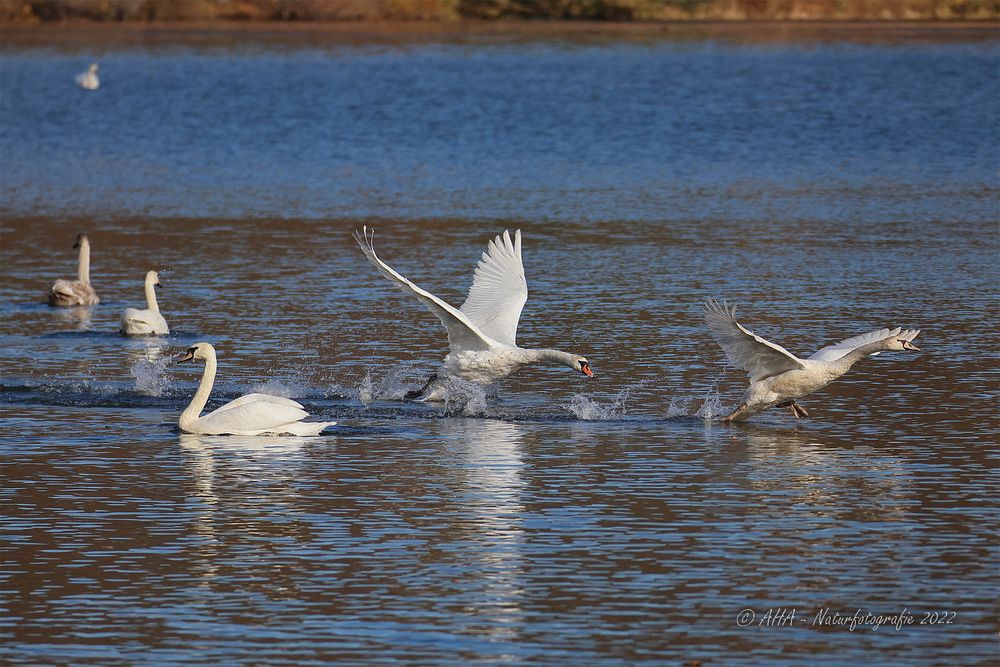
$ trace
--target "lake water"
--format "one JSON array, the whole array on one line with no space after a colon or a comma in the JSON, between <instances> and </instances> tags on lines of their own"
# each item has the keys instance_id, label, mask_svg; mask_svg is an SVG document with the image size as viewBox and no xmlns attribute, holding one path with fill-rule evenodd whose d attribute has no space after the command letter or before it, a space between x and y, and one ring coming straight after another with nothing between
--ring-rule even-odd
<instances>
[{"instance_id":1,"label":"lake water","mask_svg":"<svg viewBox=\"0 0 1000 667\"><path fill-rule=\"evenodd\" d=\"M126 40L64 28L29 39L7 33L0 56L0 312L3 662L11 664L683 664L991 664L997 659L997 458L1000 111L1000 58L993 32L804 36L792 30L762 41L707 34L437 36L342 39L315 32L229 34L136 31ZM525 369L490 396L468 391L441 406L395 400L433 371L446 349L445 333L430 312L376 274L350 236L362 224L373 226L382 258L427 289L460 305L480 251L503 228L522 229L529 295L519 330L519 343L587 354L595 379L558 368ZM737 302L744 325L799 354L880 326L920 327L919 353L883 354L802 402L811 420L776 409L738 427L712 421L738 402L746 378L727 364L701 321L700 304L710 296ZM174 424L195 388L201 369L168 361L202 339L219 348L220 373L210 408L253 389L295 397L314 415L340 424L318 438L205 437L180 434ZM103 302L92 309L51 309L43 301L53 280L75 275L74 236L81 230L93 240L92 280ZM122 309L141 304L143 273L161 271L160 305L173 333L167 338L128 341L116 333ZM820 621L833 615L900 614L905 608L912 625L845 628ZM72 79L94 59L101 64L101 90L80 91Z\"/></svg>"}]
</instances>

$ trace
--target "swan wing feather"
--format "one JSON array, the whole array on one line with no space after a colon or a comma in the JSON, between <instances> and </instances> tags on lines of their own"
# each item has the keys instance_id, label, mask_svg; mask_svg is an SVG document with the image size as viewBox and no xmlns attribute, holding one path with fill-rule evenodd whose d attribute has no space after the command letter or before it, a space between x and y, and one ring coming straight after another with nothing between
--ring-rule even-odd
<instances>
[{"instance_id":1,"label":"swan wing feather","mask_svg":"<svg viewBox=\"0 0 1000 667\"><path fill-rule=\"evenodd\" d=\"M238 406L247 403L257 401L264 401L284 405L304 411L304 407L296 401L288 398L272 395L260 393L252 393L240 397L219 408L219 410Z\"/></svg>"},{"instance_id":2,"label":"swan wing feather","mask_svg":"<svg viewBox=\"0 0 1000 667\"><path fill-rule=\"evenodd\" d=\"M290 424L301 421L308 416L307 412L295 402L288 399L272 400L281 398L260 394L249 394L224 405L199 419L203 424L211 427L215 433L224 433L265 432L279 429Z\"/></svg>"},{"instance_id":3,"label":"swan wing feather","mask_svg":"<svg viewBox=\"0 0 1000 667\"><path fill-rule=\"evenodd\" d=\"M54 294L64 294L70 296L74 295L76 290L77 281L73 281L62 279L57 279L50 289L50 292Z\"/></svg>"},{"instance_id":4,"label":"swan wing feather","mask_svg":"<svg viewBox=\"0 0 1000 667\"><path fill-rule=\"evenodd\" d=\"M388 279L404 291L412 294L429 308L438 318L447 330L450 348L453 352L468 351L478 351L491 349L496 345L496 341L486 334L465 314L431 293L421 288L396 271L377 256L373 244L373 235L365 225L360 236L355 230L354 237L370 262Z\"/></svg>"},{"instance_id":5,"label":"swan wing feather","mask_svg":"<svg viewBox=\"0 0 1000 667\"><path fill-rule=\"evenodd\" d=\"M81 305L96 305L100 301L91 285L77 280L57 279L50 289L48 297L50 304L55 303L71 303Z\"/></svg>"},{"instance_id":6,"label":"swan wing feather","mask_svg":"<svg viewBox=\"0 0 1000 667\"><path fill-rule=\"evenodd\" d=\"M759 381L792 370L805 368L803 362L784 348L756 335L739 324L735 318L736 306L710 300L706 302L704 316L714 338L726 354L727 359L735 366L747 371L752 381Z\"/></svg>"},{"instance_id":7,"label":"swan wing feather","mask_svg":"<svg viewBox=\"0 0 1000 667\"><path fill-rule=\"evenodd\" d=\"M129 333L143 333L166 334L169 330L167 323L160 313L149 309L143 309L127 308L122 315L121 326L122 331Z\"/></svg>"},{"instance_id":8,"label":"swan wing feather","mask_svg":"<svg viewBox=\"0 0 1000 667\"><path fill-rule=\"evenodd\" d=\"M466 300L459 310L465 314L485 333L495 340L511 346L515 346L516 333L520 315L528 296L527 286L521 254L521 230L515 230L513 241L507 230L489 242L488 250L483 253L475 271L473 281Z\"/></svg>"},{"instance_id":9,"label":"swan wing feather","mask_svg":"<svg viewBox=\"0 0 1000 667\"><path fill-rule=\"evenodd\" d=\"M142 325L153 327L165 322L161 314L148 309L142 309L128 308L123 312L122 323L131 322Z\"/></svg>"}]
</instances>

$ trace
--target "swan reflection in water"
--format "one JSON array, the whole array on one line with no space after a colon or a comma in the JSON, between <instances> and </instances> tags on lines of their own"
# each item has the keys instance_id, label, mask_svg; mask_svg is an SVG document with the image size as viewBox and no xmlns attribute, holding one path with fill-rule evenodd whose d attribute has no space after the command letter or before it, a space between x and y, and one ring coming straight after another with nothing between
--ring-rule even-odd
<instances>
[{"instance_id":1,"label":"swan reflection in water","mask_svg":"<svg viewBox=\"0 0 1000 667\"><path fill-rule=\"evenodd\" d=\"M233 539L232 512L241 512L249 505L267 503L269 514L282 514L287 507L295 505L298 495L293 481L301 476L305 446L311 439L307 437L287 436L216 436L180 433L179 440L193 488L189 493L190 516L194 517L190 530L199 541L189 561L189 568L207 588L221 571L233 566L227 553L240 542L239 536ZM246 524L247 533L255 530L254 524ZM280 488L280 493L264 492Z\"/></svg>"},{"instance_id":2,"label":"swan reflection in water","mask_svg":"<svg viewBox=\"0 0 1000 667\"><path fill-rule=\"evenodd\" d=\"M914 481L905 461L895 454L823 434L762 429L747 434L743 445L747 467L746 483L753 489L767 493L794 494L796 505L808 513L813 520L828 521L839 524L845 521L909 521L914 485Z\"/></svg>"},{"instance_id":3,"label":"swan reflection in water","mask_svg":"<svg viewBox=\"0 0 1000 667\"><path fill-rule=\"evenodd\" d=\"M76 331L81 332L90 331L93 313L93 307L89 306L78 306L68 308L50 309L58 321L63 325L72 327Z\"/></svg>"},{"instance_id":4,"label":"swan reflection in water","mask_svg":"<svg viewBox=\"0 0 1000 667\"><path fill-rule=\"evenodd\" d=\"M469 569L477 572L481 582L469 591L470 605L476 607L476 617L484 621L490 635L499 638L514 638L522 612L523 591L521 586L524 570L522 547L524 539L523 518L525 510L522 499L526 484L521 472L524 466L522 451L523 431L519 425L501 421L474 419L442 419L442 436L452 442L447 453L460 477L460 513L463 548L461 557L474 561L476 565Z\"/></svg>"}]
</instances>

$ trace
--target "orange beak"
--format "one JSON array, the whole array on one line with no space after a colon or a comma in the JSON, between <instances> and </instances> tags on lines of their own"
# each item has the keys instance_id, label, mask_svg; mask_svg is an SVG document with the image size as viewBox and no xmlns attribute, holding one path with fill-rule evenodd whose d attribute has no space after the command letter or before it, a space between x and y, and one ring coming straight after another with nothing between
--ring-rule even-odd
<instances>
[{"instance_id":1,"label":"orange beak","mask_svg":"<svg viewBox=\"0 0 1000 667\"><path fill-rule=\"evenodd\" d=\"M582 364L581 367L582 372L589 377L593 377L594 375L593 371L590 369L589 364Z\"/></svg>"}]
</instances>

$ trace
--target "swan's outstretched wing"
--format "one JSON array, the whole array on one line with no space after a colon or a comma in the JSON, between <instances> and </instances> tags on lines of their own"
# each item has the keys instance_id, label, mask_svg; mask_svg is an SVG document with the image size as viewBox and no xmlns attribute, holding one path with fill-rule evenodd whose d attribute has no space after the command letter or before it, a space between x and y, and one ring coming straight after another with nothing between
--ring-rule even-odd
<instances>
[{"instance_id":1,"label":"swan's outstretched wing","mask_svg":"<svg viewBox=\"0 0 1000 667\"><path fill-rule=\"evenodd\" d=\"M202 422L211 425L212 430L218 433L235 432L246 432L275 430L292 423L300 421L309 415L297 402L261 394L250 394L237 399L200 418Z\"/></svg>"},{"instance_id":2,"label":"swan's outstretched wing","mask_svg":"<svg viewBox=\"0 0 1000 667\"><path fill-rule=\"evenodd\" d=\"M730 306L724 302L720 304L714 300L708 300L705 305L705 319L714 337L732 364L747 371L752 381L758 381L791 370L805 368L801 361L785 349L754 334L739 324L735 318L736 305Z\"/></svg>"},{"instance_id":3,"label":"swan's outstretched wing","mask_svg":"<svg viewBox=\"0 0 1000 667\"><path fill-rule=\"evenodd\" d=\"M383 275L403 290L411 293L426 305L439 319L447 330L451 351L471 351L492 349L496 342L477 327L475 323L464 313L427 291L418 286L393 269L378 257L373 246L373 231L370 235L365 225L360 236L355 230L354 237L371 263L375 265Z\"/></svg>"},{"instance_id":4,"label":"swan's outstretched wing","mask_svg":"<svg viewBox=\"0 0 1000 667\"><path fill-rule=\"evenodd\" d=\"M890 337L897 337L901 340L912 341L918 334L920 330L903 330L898 327L894 329L882 329L846 339L832 345L824 347L809 357L810 361L824 361L828 362L837 360L848 354L858 347ZM877 356L880 352L874 352L869 356Z\"/></svg>"},{"instance_id":5,"label":"swan's outstretched wing","mask_svg":"<svg viewBox=\"0 0 1000 667\"><path fill-rule=\"evenodd\" d=\"M460 309L486 334L498 342L514 346L519 317L528 295L521 255L521 231L516 229L513 242L507 230L490 241L488 249L478 263L467 299Z\"/></svg>"}]
</instances>

